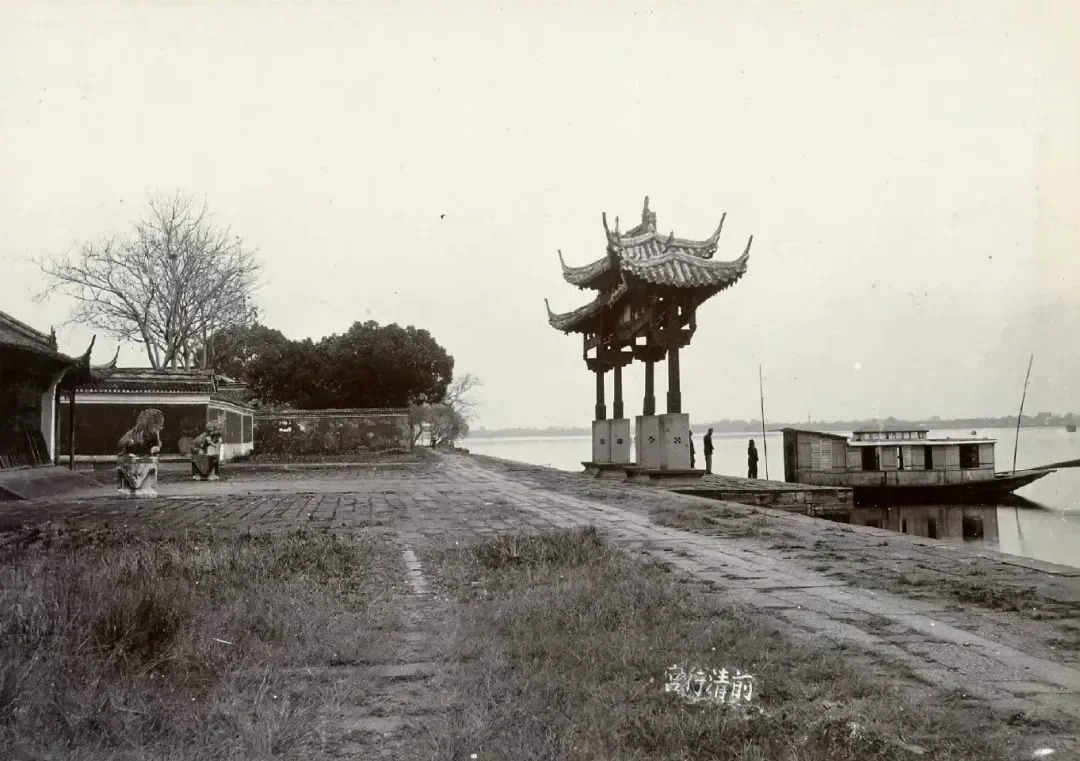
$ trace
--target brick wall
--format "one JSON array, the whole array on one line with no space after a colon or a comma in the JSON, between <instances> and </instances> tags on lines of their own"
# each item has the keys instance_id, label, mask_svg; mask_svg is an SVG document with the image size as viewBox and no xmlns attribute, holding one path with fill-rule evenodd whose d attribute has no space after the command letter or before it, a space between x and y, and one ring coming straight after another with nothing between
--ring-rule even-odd
<instances>
[{"instance_id":1,"label":"brick wall","mask_svg":"<svg viewBox=\"0 0 1080 761\"><path fill-rule=\"evenodd\" d=\"M412 442L408 409L351 409L347 410L311 410L256 414L254 418L255 452L260 455L285 454L291 455L336 454L365 451L411 450Z\"/></svg>"}]
</instances>

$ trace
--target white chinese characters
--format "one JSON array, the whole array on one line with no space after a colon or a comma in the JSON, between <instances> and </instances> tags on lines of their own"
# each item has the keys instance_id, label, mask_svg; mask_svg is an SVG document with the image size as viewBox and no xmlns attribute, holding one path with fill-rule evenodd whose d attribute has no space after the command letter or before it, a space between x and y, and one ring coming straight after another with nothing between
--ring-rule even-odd
<instances>
[{"instance_id":1,"label":"white chinese characters","mask_svg":"<svg viewBox=\"0 0 1080 761\"><path fill-rule=\"evenodd\" d=\"M674 692L690 703L706 703L736 705L750 703L755 691L755 677L737 670L733 676L725 669L696 669L688 671L677 665L673 665L666 670L665 692Z\"/></svg>"}]
</instances>

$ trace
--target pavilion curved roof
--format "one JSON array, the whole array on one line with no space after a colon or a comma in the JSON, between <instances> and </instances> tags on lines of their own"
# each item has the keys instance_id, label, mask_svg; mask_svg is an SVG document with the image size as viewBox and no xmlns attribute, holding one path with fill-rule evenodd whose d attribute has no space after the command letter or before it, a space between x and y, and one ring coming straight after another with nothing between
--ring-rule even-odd
<instances>
[{"instance_id":1,"label":"pavilion curved roof","mask_svg":"<svg viewBox=\"0 0 1080 761\"><path fill-rule=\"evenodd\" d=\"M672 248L647 258L622 257L621 268L626 274L652 285L685 288L704 288L712 290L723 290L737 282L747 271L752 235L743 253L738 259L730 261L713 261L682 249Z\"/></svg>"},{"instance_id":2,"label":"pavilion curved roof","mask_svg":"<svg viewBox=\"0 0 1080 761\"><path fill-rule=\"evenodd\" d=\"M656 227L656 213L649 210L649 200L646 196L640 224L625 233L619 233L617 218L614 232L609 228L605 214L603 220L608 245L605 257L585 265L572 267L567 265L559 251L564 278L573 285L601 290L599 296L591 302L571 312L556 314L548 306L549 324L562 331L581 330L590 319L615 303L630 289L655 287L664 288L691 289L698 291L702 300L735 284L746 272L753 238L751 234L741 257L730 261L718 261L713 259L726 216L722 215L720 222L714 233L704 240L693 240L660 234ZM613 282L619 283L613 290L609 290Z\"/></svg>"},{"instance_id":3,"label":"pavilion curved roof","mask_svg":"<svg viewBox=\"0 0 1080 761\"><path fill-rule=\"evenodd\" d=\"M579 328L590 319L603 313L605 309L612 307L617 303L628 290L627 282L623 281L610 293L601 293L592 301L575 310L564 313L554 313L551 309L547 299L544 300L547 308L549 325L566 333Z\"/></svg>"},{"instance_id":4,"label":"pavilion curved roof","mask_svg":"<svg viewBox=\"0 0 1080 761\"><path fill-rule=\"evenodd\" d=\"M741 258L732 262L717 262L718 267L698 266L700 262L712 262L727 213L724 213L715 231L703 241L676 237L673 232L665 236L657 230L656 213L649 210L649 198L646 196L640 224L625 233L619 233L617 218L614 232L608 227L606 213L603 218L608 250L605 256L585 265L571 266L567 264L560 249L559 254L564 280L579 287L601 288L605 280L602 276L609 272L620 271L634 274L644 266L661 265L659 269L651 270L647 281L655 285L666 285L679 287L721 285L718 281L731 277L737 270L740 277L745 270L748 249ZM735 282L731 280L723 288Z\"/></svg>"}]
</instances>

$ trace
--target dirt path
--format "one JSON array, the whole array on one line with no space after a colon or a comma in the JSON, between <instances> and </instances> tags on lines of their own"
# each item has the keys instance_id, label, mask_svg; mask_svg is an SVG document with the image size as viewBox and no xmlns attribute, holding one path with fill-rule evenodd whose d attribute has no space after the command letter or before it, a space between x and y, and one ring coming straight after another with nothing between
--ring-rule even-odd
<instances>
[{"instance_id":1,"label":"dirt path","mask_svg":"<svg viewBox=\"0 0 1080 761\"><path fill-rule=\"evenodd\" d=\"M958 615L946 603L914 599L888 592L859 588L811 569L807 562L754 539L702 536L655 524L642 510L649 498L632 487L604 483L601 488L612 496L602 501L565 492L596 488L554 475L553 490L544 490L539 483L547 475L527 468L510 473L506 467L455 457L445 464L453 481L474 483L482 500L512 504L558 526L595 525L626 548L661 558L739 601L785 621L795 633L869 656L871 662L887 663L904 669L920 682L952 693L959 699L972 700L1015 720L1042 723L1052 747L1075 746L1080 720L1080 668L1026 652L987 633L972 633L951 623Z\"/></svg>"}]
</instances>

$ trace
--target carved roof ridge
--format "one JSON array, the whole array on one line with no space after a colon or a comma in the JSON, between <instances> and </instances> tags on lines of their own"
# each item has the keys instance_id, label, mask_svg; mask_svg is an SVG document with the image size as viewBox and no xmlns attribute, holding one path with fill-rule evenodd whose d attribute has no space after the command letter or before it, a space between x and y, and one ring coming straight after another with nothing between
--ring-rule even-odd
<instances>
[{"instance_id":1,"label":"carved roof ridge","mask_svg":"<svg viewBox=\"0 0 1080 761\"><path fill-rule=\"evenodd\" d=\"M735 260L719 261L703 257L669 246L668 249L657 255L646 258L623 258L621 266L624 269L640 269L661 266L673 261L681 261L708 268L730 267L731 266L745 264L748 259L753 238L751 234L743 253Z\"/></svg>"}]
</instances>

